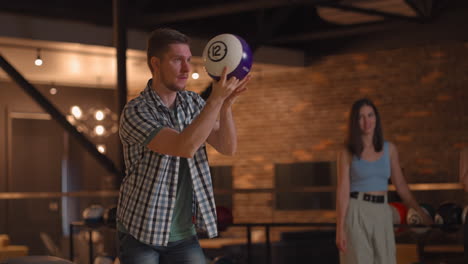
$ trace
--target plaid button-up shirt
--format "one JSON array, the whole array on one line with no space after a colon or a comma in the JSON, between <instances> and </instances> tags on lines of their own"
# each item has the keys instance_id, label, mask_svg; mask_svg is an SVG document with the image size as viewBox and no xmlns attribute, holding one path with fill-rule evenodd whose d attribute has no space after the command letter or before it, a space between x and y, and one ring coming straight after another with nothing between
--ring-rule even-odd
<instances>
[{"instance_id":1,"label":"plaid button-up shirt","mask_svg":"<svg viewBox=\"0 0 468 264\"><path fill-rule=\"evenodd\" d=\"M169 238L170 228L176 197L180 157L161 154L150 150L147 146L161 128L166 127L171 128L180 132L196 118L205 105L204 101L198 94L189 91L177 92L175 105L177 116L163 104L159 96L151 87L151 79L146 88L139 96L127 103L122 113L119 132L123 147L126 170L126 175L120 188L117 217L129 233L143 243L154 245L167 245ZM192 206L197 228L205 230L210 238L217 236L216 214L213 190L205 145L202 145L196 152L193 158L187 159L192 180L194 198Z\"/></svg>"}]
</instances>

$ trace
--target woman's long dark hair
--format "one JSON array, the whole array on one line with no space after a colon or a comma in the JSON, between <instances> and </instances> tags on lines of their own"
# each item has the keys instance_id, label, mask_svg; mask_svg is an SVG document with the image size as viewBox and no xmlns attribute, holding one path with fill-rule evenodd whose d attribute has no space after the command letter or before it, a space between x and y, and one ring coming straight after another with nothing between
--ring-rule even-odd
<instances>
[{"instance_id":1,"label":"woman's long dark hair","mask_svg":"<svg viewBox=\"0 0 468 264\"><path fill-rule=\"evenodd\" d=\"M382 151L383 147L383 135L379 113L376 107L370 99L364 98L358 100L354 102L352 106L351 111L349 118L348 129L348 133L345 145L351 154L355 155L360 158L364 148L361 136L361 130L359 125L359 121L360 109L364 106L369 106L373 108L376 117L376 121L374 133L373 138L373 144L376 152Z\"/></svg>"}]
</instances>

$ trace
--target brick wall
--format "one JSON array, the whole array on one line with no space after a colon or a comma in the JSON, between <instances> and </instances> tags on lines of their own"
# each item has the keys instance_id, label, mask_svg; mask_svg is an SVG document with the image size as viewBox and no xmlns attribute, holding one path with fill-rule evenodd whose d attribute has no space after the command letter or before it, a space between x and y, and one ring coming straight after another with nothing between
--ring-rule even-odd
<instances>
[{"instance_id":1,"label":"brick wall","mask_svg":"<svg viewBox=\"0 0 468 264\"><path fill-rule=\"evenodd\" d=\"M456 182L458 175L458 153L463 146L468 147L468 61L460 58L468 58L468 43L453 42L440 45L406 48L329 56L324 57L305 68L286 68L270 70L257 69L249 86L249 91L236 102L234 110L239 140L238 153L233 157L226 157L209 148L209 157L212 165L233 165L233 185L235 189L257 189L249 193L236 193L233 197L235 222L300 222L328 220L334 213L310 211L301 212L289 211L275 211L272 192L258 192L259 189L274 189L274 164L310 161L333 161L343 141L348 111L353 101L362 97L369 97L377 104L382 118L385 138L395 143L399 152L401 165L409 183L421 183ZM437 204L445 199L463 199L463 192L454 190L434 197L434 192L415 192L416 197L422 202ZM200 91L209 82L202 80L191 84L191 89Z\"/></svg>"}]
</instances>

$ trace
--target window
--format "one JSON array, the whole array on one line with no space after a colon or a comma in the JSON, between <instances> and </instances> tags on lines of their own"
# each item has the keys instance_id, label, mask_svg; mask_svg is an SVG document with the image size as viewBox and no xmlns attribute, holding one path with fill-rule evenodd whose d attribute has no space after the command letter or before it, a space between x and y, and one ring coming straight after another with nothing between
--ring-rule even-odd
<instances>
[{"instance_id":1,"label":"window","mask_svg":"<svg viewBox=\"0 0 468 264\"><path fill-rule=\"evenodd\" d=\"M232 166L211 166L210 169L212 177L213 185L215 196L215 201L217 206L223 206L231 209L233 208L232 199L232 181L233 183L232 176Z\"/></svg>"},{"instance_id":2,"label":"window","mask_svg":"<svg viewBox=\"0 0 468 264\"><path fill-rule=\"evenodd\" d=\"M275 164L275 184L276 188L275 201L275 206L277 210L332 210L335 208L336 162L323 162L294 163L290 164Z\"/></svg>"}]
</instances>

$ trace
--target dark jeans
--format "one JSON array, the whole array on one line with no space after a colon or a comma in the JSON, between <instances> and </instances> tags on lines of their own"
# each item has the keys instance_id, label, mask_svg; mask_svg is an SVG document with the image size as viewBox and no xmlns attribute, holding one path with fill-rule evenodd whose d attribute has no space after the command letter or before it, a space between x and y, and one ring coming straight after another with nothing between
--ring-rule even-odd
<instances>
[{"instance_id":1,"label":"dark jeans","mask_svg":"<svg viewBox=\"0 0 468 264\"><path fill-rule=\"evenodd\" d=\"M142 243L129 234L120 232L118 230L117 235L118 239L119 259L121 264L191 264L204 264L207 262L201 247L196 236L193 236L189 238L174 242L169 242L167 246L153 246Z\"/></svg>"}]
</instances>

